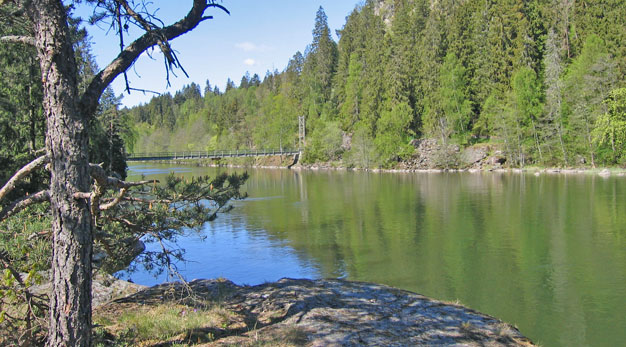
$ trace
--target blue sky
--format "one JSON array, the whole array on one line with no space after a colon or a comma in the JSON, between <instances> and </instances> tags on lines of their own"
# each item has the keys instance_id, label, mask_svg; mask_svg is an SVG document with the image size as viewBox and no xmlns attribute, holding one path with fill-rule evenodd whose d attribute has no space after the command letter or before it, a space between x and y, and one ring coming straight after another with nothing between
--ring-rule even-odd
<instances>
[{"instance_id":1,"label":"blue sky","mask_svg":"<svg viewBox=\"0 0 626 347\"><path fill-rule=\"evenodd\" d=\"M178 77L170 77L171 86L167 88L162 54L155 51L152 59L144 54L128 72L131 87L173 93L184 85L194 82L204 88L206 79L223 90L229 76L237 85L247 70L252 75L257 72L262 80L268 70L283 70L292 56L298 51L303 52L312 39L312 31L317 10L321 5L327 14L330 27L336 40L334 32L345 24L345 19L360 1L356 0L296 0L248 1L224 0L221 4L230 10L230 16L218 9L207 9L207 14L213 15L214 19L203 22L198 28L172 41L172 46L178 53L179 58L190 77L185 77L181 70L177 72ZM119 52L119 38L112 32L107 32L107 25L93 26L86 25L91 38L93 52L100 68L106 66ZM191 6L191 0L153 1L160 10L156 13L166 24L170 24L184 16ZM123 105L130 106L147 102L153 95L133 91L130 95L124 92ZM114 92L119 95L124 91L123 77L119 76L113 83ZM92 11L83 5L76 13L86 18ZM134 33L130 31L131 37L125 39L128 44Z\"/></svg>"}]
</instances>

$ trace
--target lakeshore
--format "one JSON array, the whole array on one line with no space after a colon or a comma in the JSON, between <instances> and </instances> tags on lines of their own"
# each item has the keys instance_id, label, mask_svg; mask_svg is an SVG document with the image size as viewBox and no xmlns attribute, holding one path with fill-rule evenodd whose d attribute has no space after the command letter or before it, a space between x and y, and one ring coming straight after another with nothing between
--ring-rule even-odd
<instances>
[{"instance_id":1,"label":"lakeshore","mask_svg":"<svg viewBox=\"0 0 626 347\"><path fill-rule=\"evenodd\" d=\"M99 338L121 342L151 344L191 344L255 346L259 345L308 346L384 345L389 346L421 345L512 346L533 346L532 342L514 327L495 318L465 307L457 303L442 302L421 295L379 284L327 279L313 280L284 278L275 282L252 286L239 286L225 279L209 280L193 280L186 286L180 283L167 283L140 290L132 294L95 307L94 316L99 328ZM149 337L138 334L127 336L122 323L132 315L138 323L143 312L146 320L158 309L165 311L174 311L176 320L195 320L199 317L205 317L196 324L168 330L166 335L162 331ZM158 329L158 322L164 317L152 317L150 322L144 322L143 330Z\"/></svg>"},{"instance_id":2,"label":"lakeshore","mask_svg":"<svg viewBox=\"0 0 626 347\"><path fill-rule=\"evenodd\" d=\"M226 277L235 283L254 285L277 281L281 278L335 278L384 284L448 302L458 300L469 307L515 325L534 342L547 346L592 345L613 345L624 339L622 305L625 273L623 233L626 220L617 212L624 209L626 193L623 179L615 173L608 177L583 173L534 175L528 172L378 173L345 170L305 169L210 168L176 164L135 163L130 168L130 179L163 179L170 172L186 177L248 172L250 178L243 189L250 198L232 202L234 208L204 227L200 234L180 241L189 262L180 267L186 279ZM166 275L155 279L150 274L137 273L121 276L149 286L167 281Z\"/></svg>"},{"instance_id":3,"label":"lakeshore","mask_svg":"<svg viewBox=\"0 0 626 347\"><path fill-rule=\"evenodd\" d=\"M430 168L393 168L389 169L375 168L354 168L342 166L337 163L326 163L304 164L299 163L289 168L292 158L279 158L277 155L276 159L271 160L264 159L255 161L247 160L239 160L235 158L224 159L208 161L204 160L183 160L151 161L151 163L181 165L200 167L223 168L236 168L243 169L248 168L263 169L308 170L317 171L321 170L342 171L355 171L379 173L450 173L457 172L480 173L492 172L497 173L531 173L536 175L547 174L552 175L556 174L571 175L598 175L604 177L614 176L619 177L626 177L626 168L614 167L608 167L590 168L586 167L572 168L544 167L537 167L533 166L524 168L504 167L489 167L477 168L473 167L458 169ZM136 163L148 163L139 161Z\"/></svg>"}]
</instances>

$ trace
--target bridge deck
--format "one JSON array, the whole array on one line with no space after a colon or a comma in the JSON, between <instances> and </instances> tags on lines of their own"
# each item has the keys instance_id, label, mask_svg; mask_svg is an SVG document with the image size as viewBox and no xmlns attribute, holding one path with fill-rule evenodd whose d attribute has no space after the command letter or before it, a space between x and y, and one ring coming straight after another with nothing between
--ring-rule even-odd
<instances>
[{"instance_id":1,"label":"bridge deck","mask_svg":"<svg viewBox=\"0 0 626 347\"><path fill-rule=\"evenodd\" d=\"M245 157L262 156L285 155L295 155L301 152L298 150L222 150L220 151L192 151L170 152L155 152L133 153L128 155L127 160L130 161L144 161L167 160L198 159L216 159L228 157Z\"/></svg>"}]
</instances>

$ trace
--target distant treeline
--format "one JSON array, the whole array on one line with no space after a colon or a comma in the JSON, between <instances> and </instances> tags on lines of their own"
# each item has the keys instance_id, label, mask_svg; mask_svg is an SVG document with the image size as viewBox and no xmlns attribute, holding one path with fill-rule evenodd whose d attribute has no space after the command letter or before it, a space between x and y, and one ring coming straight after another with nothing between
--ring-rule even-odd
<instances>
[{"instance_id":1,"label":"distant treeline","mask_svg":"<svg viewBox=\"0 0 626 347\"><path fill-rule=\"evenodd\" d=\"M282 71L267 72L262 81L258 75L243 77L237 87L230 79L222 92L207 81L204 89L193 83L180 91L155 97L147 104L123 110L135 130L134 140L126 144L133 151L261 148L297 148L298 115L306 115L307 144L304 161L340 161L349 166L391 166L414 152L410 139L425 137L436 138L444 144L470 145L477 142L498 143L512 165L522 166L530 164L566 166L593 165L617 165L626 163L626 19L626 6L623 0L575 1L571 0L475 0L469 1L437 0L369 0L355 8L338 34L340 42L334 43L323 8L318 9L313 30L313 40L303 53L297 52Z\"/></svg>"}]
</instances>

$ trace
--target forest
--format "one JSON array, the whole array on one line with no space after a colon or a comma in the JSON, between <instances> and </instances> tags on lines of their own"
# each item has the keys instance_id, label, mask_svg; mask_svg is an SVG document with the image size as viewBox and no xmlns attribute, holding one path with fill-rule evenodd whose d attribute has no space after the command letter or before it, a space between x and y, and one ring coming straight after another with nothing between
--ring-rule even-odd
<instances>
[{"instance_id":1,"label":"forest","mask_svg":"<svg viewBox=\"0 0 626 347\"><path fill-rule=\"evenodd\" d=\"M306 162L337 161L348 167L391 167L414 154L412 139L434 138L443 146L454 144L463 147L486 142L501 148L510 166L614 166L626 163L626 93L624 79L626 71L626 8L622 0L582 1L563 0L499 1L368 0L356 6L341 29L337 30L338 42L333 40L324 10L320 8L315 17L312 41L303 52L296 52L282 71L268 71L264 77L244 75L237 86L231 79L222 92L207 80L204 88L193 83L176 92L159 95L146 104L122 110L124 122L133 130L127 141L127 151L297 148L298 115L306 116Z\"/></svg>"}]
</instances>

